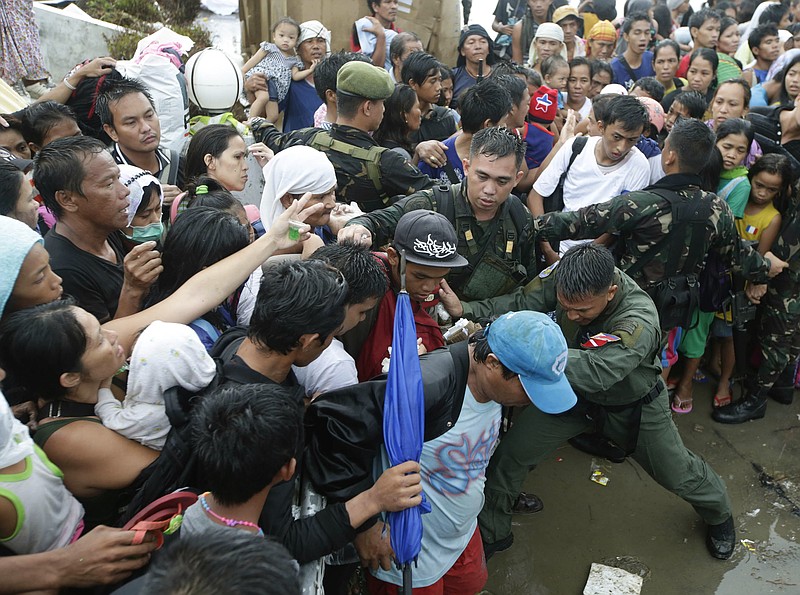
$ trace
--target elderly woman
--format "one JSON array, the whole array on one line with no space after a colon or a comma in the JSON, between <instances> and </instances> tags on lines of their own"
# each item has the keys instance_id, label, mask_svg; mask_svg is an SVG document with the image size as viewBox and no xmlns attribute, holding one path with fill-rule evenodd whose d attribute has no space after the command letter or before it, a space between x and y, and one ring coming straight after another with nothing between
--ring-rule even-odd
<instances>
[{"instance_id":1,"label":"elderly woman","mask_svg":"<svg viewBox=\"0 0 800 595\"><path fill-rule=\"evenodd\" d=\"M310 193L309 206L320 202L324 207L306 221L312 228L314 235L302 244L303 255L311 254L321 245L335 242L338 231L349 218L357 214L358 208L341 204L337 206L335 194L337 183L334 169L325 153L306 146L294 146L279 152L264 168L265 186L260 207L262 222L266 230L270 229L275 221L295 199L306 193ZM301 251L299 247L291 250L295 252Z\"/></svg>"},{"instance_id":2,"label":"elderly woman","mask_svg":"<svg viewBox=\"0 0 800 595\"><path fill-rule=\"evenodd\" d=\"M313 126L313 117L315 112L322 104L314 85L314 77L313 72L306 79L299 81L292 81L286 100L283 129L285 132ZM330 53L330 45L331 33L323 24L318 21L313 20L302 23L298 40L297 51L298 56L303 62L303 70L316 67L318 63Z\"/></svg>"}]
</instances>

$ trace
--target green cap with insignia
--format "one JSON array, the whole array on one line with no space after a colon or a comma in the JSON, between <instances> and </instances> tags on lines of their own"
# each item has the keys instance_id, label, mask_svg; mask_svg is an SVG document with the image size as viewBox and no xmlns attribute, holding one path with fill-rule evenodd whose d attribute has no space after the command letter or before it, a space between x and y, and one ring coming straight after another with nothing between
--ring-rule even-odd
<instances>
[{"instance_id":1,"label":"green cap with insignia","mask_svg":"<svg viewBox=\"0 0 800 595\"><path fill-rule=\"evenodd\" d=\"M373 100L383 100L392 95L395 86L389 74L385 69L360 61L352 61L343 65L340 69L337 76L337 93Z\"/></svg>"}]
</instances>

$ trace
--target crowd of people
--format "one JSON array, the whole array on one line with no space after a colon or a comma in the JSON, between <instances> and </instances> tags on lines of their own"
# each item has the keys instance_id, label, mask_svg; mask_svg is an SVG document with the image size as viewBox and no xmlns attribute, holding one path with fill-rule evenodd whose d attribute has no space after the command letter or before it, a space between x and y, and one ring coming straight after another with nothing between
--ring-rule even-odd
<instances>
[{"instance_id":1,"label":"crowd of people","mask_svg":"<svg viewBox=\"0 0 800 595\"><path fill-rule=\"evenodd\" d=\"M694 11L685 0L630 0L618 16L614 1L498 0L491 36L480 24L463 27L453 68L426 51L418 34L397 27L398 0L371 0L347 39L334 39L323 23L282 18L243 68L247 129L222 122L195 129L182 151L166 149L151 89L116 72L113 57L89 58L53 86L38 62L28 66L21 45L0 71L9 84L37 85L37 102L0 118L0 547L1 593L106 586L124 592L298 593L314 567L327 594L349 593L361 564L368 593L395 594L406 578L395 564L388 513L425 507L412 587L419 593L478 593L487 581L487 559L513 545L512 516L542 511L540 498L521 489L530 470L563 443L619 463L630 457L659 484L691 504L705 525L710 555L726 561L736 549L735 515L723 478L684 445L672 416L708 409L716 423L736 424L765 417L768 400L792 404L800 352L800 228L797 187L800 170L800 45L799 2L719 1ZM407 295L414 321L425 414L421 458L390 464L383 420L396 320ZM238 197L251 175L265 179L260 205L244 205ZM713 381L713 402L695 407L693 386ZM298 513L298 495L321 496L323 504Z\"/></svg>"}]
</instances>

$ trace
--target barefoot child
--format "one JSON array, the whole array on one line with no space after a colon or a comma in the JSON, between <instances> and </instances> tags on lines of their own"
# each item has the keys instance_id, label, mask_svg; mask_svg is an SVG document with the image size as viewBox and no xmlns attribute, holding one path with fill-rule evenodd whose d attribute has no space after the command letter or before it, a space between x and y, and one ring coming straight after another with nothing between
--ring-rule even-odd
<instances>
[{"instance_id":1,"label":"barefoot child","mask_svg":"<svg viewBox=\"0 0 800 595\"><path fill-rule=\"evenodd\" d=\"M278 104L285 99L292 80L297 81L303 80L313 72L316 65L316 60L308 69L302 70L303 64L294 52L300 33L300 25L291 17L284 17L277 21L272 29L273 43L263 42L257 52L243 67L244 74L248 78L257 73L263 73L267 78L268 91L255 91L256 98L251 107L250 117L258 116L265 117L272 122L276 121L279 113Z\"/></svg>"}]
</instances>

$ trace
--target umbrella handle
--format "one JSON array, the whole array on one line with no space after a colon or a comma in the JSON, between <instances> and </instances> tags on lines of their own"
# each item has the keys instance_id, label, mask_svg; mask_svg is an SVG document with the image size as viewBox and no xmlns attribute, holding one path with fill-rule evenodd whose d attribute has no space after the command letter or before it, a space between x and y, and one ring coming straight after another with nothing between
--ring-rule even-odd
<instances>
[{"instance_id":1,"label":"umbrella handle","mask_svg":"<svg viewBox=\"0 0 800 595\"><path fill-rule=\"evenodd\" d=\"M407 563L403 565L402 573L403 579L403 595L412 595L412 571L411 564L407 562Z\"/></svg>"}]
</instances>

